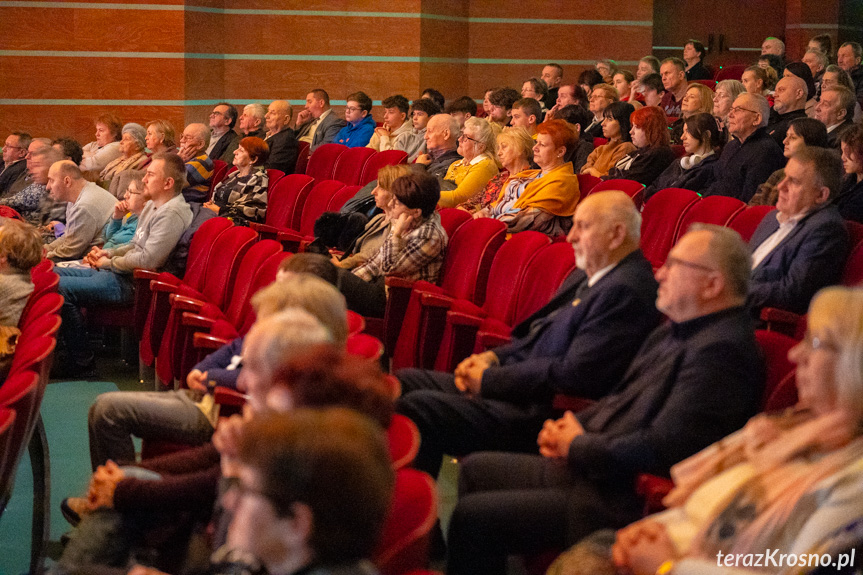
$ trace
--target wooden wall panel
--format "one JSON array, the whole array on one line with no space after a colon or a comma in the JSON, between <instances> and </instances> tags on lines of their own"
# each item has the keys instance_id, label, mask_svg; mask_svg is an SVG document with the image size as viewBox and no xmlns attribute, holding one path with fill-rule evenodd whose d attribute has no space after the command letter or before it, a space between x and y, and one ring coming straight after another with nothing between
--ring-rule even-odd
<instances>
[{"instance_id":1,"label":"wooden wall panel","mask_svg":"<svg viewBox=\"0 0 863 575\"><path fill-rule=\"evenodd\" d=\"M385 0L304 0L300 2L296 0L224 0L224 9L253 9L276 10L295 10L345 12L357 12L366 11L394 13L418 13L420 9L420 0L400 0L396 2Z\"/></svg>"},{"instance_id":2,"label":"wooden wall panel","mask_svg":"<svg viewBox=\"0 0 863 575\"><path fill-rule=\"evenodd\" d=\"M649 21L653 20L653 0L608 0L601 2L592 2L581 0L562 2L554 2L511 0L470 0L470 16L474 18L502 18L568 20L620 20Z\"/></svg>"},{"instance_id":3,"label":"wooden wall panel","mask_svg":"<svg viewBox=\"0 0 863 575\"><path fill-rule=\"evenodd\" d=\"M582 26L545 26L537 24L518 24L517 37L530 38L543 38L542 42L511 41L516 38L512 25L502 24L470 23L470 57L491 59L502 58L549 60L591 60L607 58L624 61L635 61L650 51L652 46L652 30L648 27L616 26L612 27Z\"/></svg>"}]
</instances>

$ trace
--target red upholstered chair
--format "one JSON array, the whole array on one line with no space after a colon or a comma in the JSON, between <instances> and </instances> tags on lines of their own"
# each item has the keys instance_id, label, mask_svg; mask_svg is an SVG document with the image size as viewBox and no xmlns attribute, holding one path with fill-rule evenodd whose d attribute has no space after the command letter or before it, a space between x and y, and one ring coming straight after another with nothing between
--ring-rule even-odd
<instances>
[{"instance_id":1,"label":"red upholstered chair","mask_svg":"<svg viewBox=\"0 0 863 575\"><path fill-rule=\"evenodd\" d=\"M658 191L645 206L642 216L641 235L641 249L655 270L662 266L677 236L684 215L691 206L701 199L695 192L687 190L673 189Z\"/></svg>"},{"instance_id":2,"label":"red upholstered chair","mask_svg":"<svg viewBox=\"0 0 863 575\"><path fill-rule=\"evenodd\" d=\"M443 208L439 212L441 223L449 238L452 238L457 229L466 222L472 220L472 216L469 212L455 208Z\"/></svg>"},{"instance_id":3,"label":"red upholstered chair","mask_svg":"<svg viewBox=\"0 0 863 575\"><path fill-rule=\"evenodd\" d=\"M349 336L346 342L346 351L350 354L366 360L376 361L380 359L384 352L384 347L382 342L376 338L367 334L360 333Z\"/></svg>"},{"instance_id":4,"label":"red upholstered chair","mask_svg":"<svg viewBox=\"0 0 863 575\"><path fill-rule=\"evenodd\" d=\"M418 452L421 440L419 431L415 424L408 418L400 414L394 414L391 422L387 430L387 438L391 459L393 463L393 469L398 470L407 467L413 462Z\"/></svg>"},{"instance_id":5,"label":"red upholstered chair","mask_svg":"<svg viewBox=\"0 0 863 575\"><path fill-rule=\"evenodd\" d=\"M345 186L342 182L335 180L324 180L317 183L307 197L303 207L298 227L292 229L280 230L277 236L277 240L282 243L286 251L294 253L301 251L305 242L313 241L314 225L317 219L326 211L334 195Z\"/></svg>"},{"instance_id":6,"label":"red upholstered chair","mask_svg":"<svg viewBox=\"0 0 863 575\"><path fill-rule=\"evenodd\" d=\"M15 373L11 373L0 388L0 407L13 410L16 414L15 422L10 431L11 436L11 445L15 451L2 454L3 466L0 470L0 480L4 481L8 491L0 492L0 510L5 509L11 490L14 473L22 454L28 443L34 428L41 401L39 375L34 371L26 370Z\"/></svg>"},{"instance_id":7,"label":"red upholstered chair","mask_svg":"<svg viewBox=\"0 0 863 575\"><path fill-rule=\"evenodd\" d=\"M310 143L303 141L299 141L298 156L294 171L294 174L305 174L307 168L310 150Z\"/></svg>"},{"instance_id":8,"label":"red upholstered chair","mask_svg":"<svg viewBox=\"0 0 863 575\"><path fill-rule=\"evenodd\" d=\"M608 139L600 137L595 137L594 140L594 148L597 148L608 143Z\"/></svg>"},{"instance_id":9,"label":"red upholstered chair","mask_svg":"<svg viewBox=\"0 0 863 575\"><path fill-rule=\"evenodd\" d=\"M210 189L209 193L211 198L216 186L223 181L229 172L229 168L232 168L226 162L217 159L213 161L214 166Z\"/></svg>"},{"instance_id":10,"label":"red upholstered chair","mask_svg":"<svg viewBox=\"0 0 863 575\"><path fill-rule=\"evenodd\" d=\"M357 147L355 148L350 148L340 155L336 163L334 173L332 178L340 181L347 185L359 185L365 165L371 157L377 153L374 149L365 147Z\"/></svg>"},{"instance_id":11,"label":"red upholstered chair","mask_svg":"<svg viewBox=\"0 0 863 575\"><path fill-rule=\"evenodd\" d=\"M15 219L23 222L23 219L19 213L15 210L7 206L0 206L0 217L4 218Z\"/></svg>"},{"instance_id":12,"label":"red upholstered chair","mask_svg":"<svg viewBox=\"0 0 863 575\"><path fill-rule=\"evenodd\" d=\"M582 197L589 195L595 186L599 184L602 180L598 177L588 174L577 174L577 178L579 183L579 187Z\"/></svg>"},{"instance_id":13,"label":"red upholstered chair","mask_svg":"<svg viewBox=\"0 0 863 575\"><path fill-rule=\"evenodd\" d=\"M467 300L442 298L440 302L430 302L429 305L442 305L447 308L446 323L442 340L439 348L427 350L437 357L434 368L440 371L453 371L458 363L473 352L477 333L485 319L495 319L507 325L513 325L516 311L517 298L522 281L529 264L543 248L551 243L547 236L538 232L526 231L514 235L498 250L492 263L486 290L485 302L481 307Z\"/></svg>"},{"instance_id":14,"label":"red upholstered chair","mask_svg":"<svg viewBox=\"0 0 863 575\"><path fill-rule=\"evenodd\" d=\"M340 156L348 150L346 146L331 143L319 146L309 158L308 164L305 173L317 180L329 180L334 178L337 163Z\"/></svg>"},{"instance_id":15,"label":"red upholstered chair","mask_svg":"<svg viewBox=\"0 0 863 575\"><path fill-rule=\"evenodd\" d=\"M429 305L440 300L440 295L452 298L466 299L480 306L485 302L485 289L494 255L504 242L505 225L496 219L484 218L469 221L458 229L450 239L441 271L439 286L423 281L412 283L396 278L388 278L386 283L390 290L386 310L387 343L392 351L392 369L415 366L431 367L435 359L422 350L435 350L439 346L445 324L446 308Z\"/></svg>"},{"instance_id":16,"label":"red upholstered chair","mask_svg":"<svg viewBox=\"0 0 863 575\"><path fill-rule=\"evenodd\" d=\"M268 177L268 187L273 186L281 179L285 177L285 173L283 171L276 169L266 169Z\"/></svg>"},{"instance_id":17,"label":"red upholstered chair","mask_svg":"<svg viewBox=\"0 0 863 575\"><path fill-rule=\"evenodd\" d=\"M434 481L425 473L412 469L402 469L396 472L395 491L389 514L383 527L380 543L372 556L372 560L383 575L398 575L414 569L422 569L428 566L430 533L437 519L437 505Z\"/></svg>"},{"instance_id":18,"label":"red upholstered chair","mask_svg":"<svg viewBox=\"0 0 863 575\"><path fill-rule=\"evenodd\" d=\"M303 174L292 174L282 178L275 184L269 184L266 219L264 224L251 223L250 227L256 231L263 237L274 239L280 229L297 227L303 206L314 185L314 178Z\"/></svg>"},{"instance_id":19,"label":"red upholstered chair","mask_svg":"<svg viewBox=\"0 0 863 575\"><path fill-rule=\"evenodd\" d=\"M357 183L362 187L372 181L377 179L378 171L383 167L389 165L393 165L406 163L408 156L406 152L399 150L388 150L377 152L369 158Z\"/></svg>"},{"instance_id":20,"label":"red upholstered chair","mask_svg":"<svg viewBox=\"0 0 863 575\"><path fill-rule=\"evenodd\" d=\"M602 191L608 191L613 190L618 191L622 191L631 197L644 188L644 185L634 180L620 179L611 179L609 180L601 181L591 189L591 193L596 193Z\"/></svg>"},{"instance_id":21,"label":"red upholstered chair","mask_svg":"<svg viewBox=\"0 0 863 575\"><path fill-rule=\"evenodd\" d=\"M694 80L690 82L692 83L696 83L704 85L711 89L715 91L716 86L717 82L716 80Z\"/></svg>"},{"instance_id":22,"label":"red upholstered chair","mask_svg":"<svg viewBox=\"0 0 863 575\"><path fill-rule=\"evenodd\" d=\"M339 211L347 201L354 197L361 188L361 185L346 185L335 193L332 197L327 207L326 211L335 212Z\"/></svg>"},{"instance_id":23,"label":"red upholstered chair","mask_svg":"<svg viewBox=\"0 0 863 575\"><path fill-rule=\"evenodd\" d=\"M745 65L736 64L732 65L719 66L714 79L717 83L723 80L730 79L740 80L747 66Z\"/></svg>"},{"instance_id":24,"label":"red upholstered chair","mask_svg":"<svg viewBox=\"0 0 863 575\"><path fill-rule=\"evenodd\" d=\"M359 314L353 311L349 310L347 312L348 327L348 331L349 335L354 335L362 333L365 328L365 319Z\"/></svg>"},{"instance_id":25,"label":"red upholstered chair","mask_svg":"<svg viewBox=\"0 0 863 575\"><path fill-rule=\"evenodd\" d=\"M697 202L686 211L681 221L675 242L686 233L693 223L705 223L725 226L729 221L746 208L746 204L735 198L723 196L709 196Z\"/></svg>"},{"instance_id":26,"label":"red upholstered chair","mask_svg":"<svg viewBox=\"0 0 863 575\"><path fill-rule=\"evenodd\" d=\"M776 209L772 206L751 206L737 213L726 225L739 233L745 242L749 242L752 236L763 218L770 212Z\"/></svg>"},{"instance_id":27,"label":"red upholstered chair","mask_svg":"<svg viewBox=\"0 0 863 575\"><path fill-rule=\"evenodd\" d=\"M19 325L22 329L31 322L40 317L52 314L58 314L63 304L64 298L57 293L45 293L34 299L32 294L23 312L19 321Z\"/></svg>"}]
</instances>

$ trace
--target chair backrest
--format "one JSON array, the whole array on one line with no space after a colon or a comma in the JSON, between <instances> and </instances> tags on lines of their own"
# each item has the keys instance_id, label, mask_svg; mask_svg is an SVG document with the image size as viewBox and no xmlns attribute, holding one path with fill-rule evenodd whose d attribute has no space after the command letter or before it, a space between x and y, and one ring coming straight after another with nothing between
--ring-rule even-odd
<instances>
[{"instance_id":1,"label":"chair backrest","mask_svg":"<svg viewBox=\"0 0 863 575\"><path fill-rule=\"evenodd\" d=\"M525 272L530 262L540 251L551 243L549 238L544 234L532 231L526 231L515 234L500 247L496 254L492 264L487 285L485 302L483 306L488 316L498 319L509 325L513 323L519 288Z\"/></svg>"},{"instance_id":2,"label":"chair backrest","mask_svg":"<svg viewBox=\"0 0 863 575\"><path fill-rule=\"evenodd\" d=\"M367 360L376 361L380 359L384 352L384 346L382 342L373 336L367 334L360 333L349 336L346 342L346 350L348 354Z\"/></svg>"},{"instance_id":3,"label":"chair backrest","mask_svg":"<svg viewBox=\"0 0 863 575\"><path fill-rule=\"evenodd\" d=\"M776 386L767 398L762 407L762 411L767 412L775 412L784 410L796 404L798 400L798 396L796 382L796 371L794 370L786 375Z\"/></svg>"},{"instance_id":4,"label":"chair backrest","mask_svg":"<svg viewBox=\"0 0 863 575\"><path fill-rule=\"evenodd\" d=\"M298 141L298 155L294 171L295 174L305 174L308 163L310 151L310 143L303 141Z\"/></svg>"},{"instance_id":5,"label":"chair backrest","mask_svg":"<svg viewBox=\"0 0 863 575\"><path fill-rule=\"evenodd\" d=\"M716 90L715 89L717 82L716 80L705 80L702 79L698 80L692 80L691 83L696 83L701 84L706 86L712 90Z\"/></svg>"},{"instance_id":6,"label":"chair backrest","mask_svg":"<svg viewBox=\"0 0 863 575\"><path fill-rule=\"evenodd\" d=\"M439 211L442 226L445 230L449 238L452 238L457 229L472 218L471 214L469 212L455 208L444 208Z\"/></svg>"},{"instance_id":7,"label":"chair backrest","mask_svg":"<svg viewBox=\"0 0 863 575\"><path fill-rule=\"evenodd\" d=\"M281 244L274 240L264 239L251 246L242 258L230 291L230 299L225 314L226 318L235 326L239 326L243 320L243 315L254 288L254 279L262 265L271 257L282 252Z\"/></svg>"},{"instance_id":8,"label":"chair backrest","mask_svg":"<svg viewBox=\"0 0 863 575\"><path fill-rule=\"evenodd\" d=\"M40 335L33 337L25 337L22 333L22 338L19 340L9 373L11 375L27 371L33 371L39 374L43 381L47 383L50 374L51 362L56 345L55 335ZM47 316L51 318L58 318L58 316ZM55 325L59 328L59 322Z\"/></svg>"},{"instance_id":9,"label":"chair backrest","mask_svg":"<svg viewBox=\"0 0 863 575\"><path fill-rule=\"evenodd\" d=\"M222 182L228 173L229 167L227 163L221 160L216 159L212 161L214 166L210 189L210 196L212 196L213 191L218 184Z\"/></svg>"},{"instance_id":10,"label":"chair backrest","mask_svg":"<svg viewBox=\"0 0 863 575\"><path fill-rule=\"evenodd\" d=\"M662 266L675 240L684 214L692 205L701 199L694 191L678 189L669 189L657 192L645 206L642 216L641 235L641 248L645 256L656 269Z\"/></svg>"},{"instance_id":11,"label":"chair backrest","mask_svg":"<svg viewBox=\"0 0 863 575\"><path fill-rule=\"evenodd\" d=\"M602 191L617 190L622 191L631 197L644 188L644 185L637 181L625 179L612 179L599 182L591 189L590 194Z\"/></svg>"},{"instance_id":12,"label":"chair backrest","mask_svg":"<svg viewBox=\"0 0 863 575\"><path fill-rule=\"evenodd\" d=\"M863 283L863 224L850 221L845 221L849 236L851 249L844 268L842 279L842 284L846 286L856 286Z\"/></svg>"},{"instance_id":13,"label":"chair backrest","mask_svg":"<svg viewBox=\"0 0 863 575\"><path fill-rule=\"evenodd\" d=\"M64 299L59 293L47 293L39 296L34 300L32 295L24 310L19 321L19 325L22 329L34 320L42 316L53 314L57 314L61 309Z\"/></svg>"},{"instance_id":14,"label":"chair backrest","mask_svg":"<svg viewBox=\"0 0 863 575\"><path fill-rule=\"evenodd\" d=\"M58 331L61 323L59 314L55 313L34 317L32 321L21 327L21 333L18 339L19 344L38 337L45 336L54 337Z\"/></svg>"},{"instance_id":15,"label":"chair backrest","mask_svg":"<svg viewBox=\"0 0 863 575\"><path fill-rule=\"evenodd\" d=\"M272 186L276 183L281 179L285 177L285 173L283 171L276 169L266 169L268 177L268 187Z\"/></svg>"},{"instance_id":16,"label":"chair backrest","mask_svg":"<svg viewBox=\"0 0 863 575\"><path fill-rule=\"evenodd\" d=\"M207 265L203 284L199 290L208 302L222 309L226 302L230 288L233 284L241 262L245 255L257 238L256 232L250 228L237 226L227 230L217 238L213 245L213 249Z\"/></svg>"},{"instance_id":17,"label":"chair backrest","mask_svg":"<svg viewBox=\"0 0 863 575\"><path fill-rule=\"evenodd\" d=\"M332 197L327 207L327 211L336 212L342 208L346 202L355 196L357 192L361 189L361 185L348 185L337 191Z\"/></svg>"},{"instance_id":18,"label":"chair backrest","mask_svg":"<svg viewBox=\"0 0 863 575\"><path fill-rule=\"evenodd\" d=\"M194 234L190 243L186 269L183 278L183 282L197 290L205 280L204 276L210 254L217 238L233 226L232 222L226 218L217 217L205 221Z\"/></svg>"},{"instance_id":19,"label":"chair backrest","mask_svg":"<svg viewBox=\"0 0 863 575\"><path fill-rule=\"evenodd\" d=\"M417 426L407 417L398 413L393 415L391 422L387 430L387 441L394 470L398 470L409 466L415 458L418 452L420 444L420 435Z\"/></svg>"},{"instance_id":20,"label":"chair backrest","mask_svg":"<svg viewBox=\"0 0 863 575\"><path fill-rule=\"evenodd\" d=\"M307 197L303 207L299 225L295 230L305 236L311 236L314 232L314 225L316 221L327 209L334 195L344 187L344 183L332 179L318 182L311 191Z\"/></svg>"},{"instance_id":21,"label":"chair backrest","mask_svg":"<svg viewBox=\"0 0 863 575\"><path fill-rule=\"evenodd\" d=\"M428 561L429 543L430 533L437 519L437 501L434 481L425 473L412 469L402 469L396 472L395 488L390 510L384 524L379 544L372 556L373 561L383 575L395 575L426 567Z\"/></svg>"},{"instance_id":22,"label":"chair backrest","mask_svg":"<svg viewBox=\"0 0 863 575\"><path fill-rule=\"evenodd\" d=\"M251 284L248 289L248 296L239 315L241 322L235 325L239 334L245 335L251 327L256 318L255 313L251 304L251 300L255 293L271 284L275 280L279 266L283 260L291 256L292 254L280 251L267 259L259 268L252 279Z\"/></svg>"},{"instance_id":23,"label":"chair backrest","mask_svg":"<svg viewBox=\"0 0 863 575\"><path fill-rule=\"evenodd\" d=\"M675 242L686 233L693 223L705 223L725 226L733 217L746 208L746 204L735 198L723 196L709 196L697 202L686 211L681 222Z\"/></svg>"},{"instance_id":24,"label":"chair backrest","mask_svg":"<svg viewBox=\"0 0 863 575\"><path fill-rule=\"evenodd\" d=\"M365 165L371 157L377 153L373 148L360 147L350 148L340 155L336 163L333 179L341 181L346 185L358 185L361 179Z\"/></svg>"},{"instance_id":25,"label":"chair backrest","mask_svg":"<svg viewBox=\"0 0 863 575\"><path fill-rule=\"evenodd\" d=\"M269 184L266 218L265 223L276 228L293 228L294 225L298 225L303 205L314 184L314 178L304 174L292 174L282 178L275 184Z\"/></svg>"},{"instance_id":26,"label":"chair backrest","mask_svg":"<svg viewBox=\"0 0 863 575\"><path fill-rule=\"evenodd\" d=\"M376 153L367 160L362 173L357 183L362 186L366 185L370 182L377 179L378 171L383 167L389 165L394 165L406 163L408 157L407 153L401 150L387 150Z\"/></svg>"},{"instance_id":27,"label":"chair backrest","mask_svg":"<svg viewBox=\"0 0 863 575\"><path fill-rule=\"evenodd\" d=\"M798 340L777 332L764 330L756 330L755 334L766 368L766 376L764 392L762 396L762 407L766 406L782 381L795 370L795 366L788 358L788 354L791 348L797 344Z\"/></svg>"},{"instance_id":28,"label":"chair backrest","mask_svg":"<svg viewBox=\"0 0 863 575\"><path fill-rule=\"evenodd\" d=\"M775 209L773 206L751 206L737 213L726 225L739 233L744 241L748 243L760 223L767 214Z\"/></svg>"},{"instance_id":29,"label":"chair backrest","mask_svg":"<svg viewBox=\"0 0 863 575\"><path fill-rule=\"evenodd\" d=\"M31 270L31 277L36 274L54 271L54 262L47 259L43 259L35 266Z\"/></svg>"},{"instance_id":30,"label":"chair backrest","mask_svg":"<svg viewBox=\"0 0 863 575\"><path fill-rule=\"evenodd\" d=\"M717 70L714 80L718 83L719 82L726 79L731 79L740 80L747 66L739 64L720 66Z\"/></svg>"},{"instance_id":31,"label":"chair backrest","mask_svg":"<svg viewBox=\"0 0 863 575\"><path fill-rule=\"evenodd\" d=\"M496 253L505 241L505 224L499 220L488 218L482 218L467 222L450 237L440 277L440 285L450 295L457 298L467 299L478 305L482 305L485 299L485 290L492 262Z\"/></svg>"},{"instance_id":32,"label":"chair backrest","mask_svg":"<svg viewBox=\"0 0 863 575\"><path fill-rule=\"evenodd\" d=\"M602 181L599 177L594 176L590 174L577 174L577 177L582 197L589 195L593 188L597 185Z\"/></svg>"},{"instance_id":33,"label":"chair backrest","mask_svg":"<svg viewBox=\"0 0 863 575\"><path fill-rule=\"evenodd\" d=\"M594 144L594 148L597 148L608 143L608 139L607 139L603 137L595 137L593 142Z\"/></svg>"},{"instance_id":34,"label":"chair backrest","mask_svg":"<svg viewBox=\"0 0 863 575\"><path fill-rule=\"evenodd\" d=\"M335 171L337 162L340 156L348 150L346 146L331 143L321 145L310 155L305 173L317 180L328 180L334 178Z\"/></svg>"},{"instance_id":35,"label":"chair backrest","mask_svg":"<svg viewBox=\"0 0 863 575\"><path fill-rule=\"evenodd\" d=\"M353 335L362 333L367 325L363 316L351 310L347 310L347 315L348 331L349 335Z\"/></svg>"},{"instance_id":36,"label":"chair backrest","mask_svg":"<svg viewBox=\"0 0 863 575\"><path fill-rule=\"evenodd\" d=\"M675 144L676 145L671 145L671 148L675 155L678 159L683 157L687 154L683 145Z\"/></svg>"},{"instance_id":37,"label":"chair backrest","mask_svg":"<svg viewBox=\"0 0 863 575\"><path fill-rule=\"evenodd\" d=\"M546 304L575 267L575 258L572 246L567 243L554 243L542 248L528 264L523 275L516 301L513 317L512 326L527 318Z\"/></svg>"},{"instance_id":38,"label":"chair backrest","mask_svg":"<svg viewBox=\"0 0 863 575\"><path fill-rule=\"evenodd\" d=\"M12 410L17 414L9 432L12 436L9 440L13 449L8 453L3 453L3 466L0 470L0 478L5 478L13 475L21 456L27 445L38 415L41 398L39 385L40 375L33 371L22 371L15 373L11 373L0 388L0 407Z\"/></svg>"}]
</instances>

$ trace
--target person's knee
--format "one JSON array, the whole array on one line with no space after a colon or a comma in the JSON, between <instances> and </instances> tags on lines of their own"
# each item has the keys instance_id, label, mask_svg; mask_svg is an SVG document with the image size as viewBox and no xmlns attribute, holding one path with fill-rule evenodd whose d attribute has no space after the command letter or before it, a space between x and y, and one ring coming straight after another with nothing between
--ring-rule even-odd
<instances>
[{"instance_id":1,"label":"person's knee","mask_svg":"<svg viewBox=\"0 0 863 575\"><path fill-rule=\"evenodd\" d=\"M91 406L88 413L88 420L90 429L107 425L115 425L122 420L123 406L126 402L124 396L126 392L110 392L99 395Z\"/></svg>"}]
</instances>

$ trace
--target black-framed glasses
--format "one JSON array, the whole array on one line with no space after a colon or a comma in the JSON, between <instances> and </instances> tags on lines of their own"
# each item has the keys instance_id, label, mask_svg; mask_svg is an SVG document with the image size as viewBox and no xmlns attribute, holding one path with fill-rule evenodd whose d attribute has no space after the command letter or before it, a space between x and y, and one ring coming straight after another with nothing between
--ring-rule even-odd
<instances>
[{"instance_id":1,"label":"black-framed glasses","mask_svg":"<svg viewBox=\"0 0 863 575\"><path fill-rule=\"evenodd\" d=\"M459 139L463 138L478 144L482 142L469 136L465 133L462 133L459 137Z\"/></svg>"},{"instance_id":2,"label":"black-framed glasses","mask_svg":"<svg viewBox=\"0 0 863 575\"><path fill-rule=\"evenodd\" d=\"M737 113L744 111L756 114L759 114L760 112L750 109L738 106L733 106L730 110L730 112Z\"/></svg>"},{"instance_id":3,"label":"black-framed glasses","mask_svg":"<svg viewBox=\"0 0 863 575\"><path fill-rule=\"evenodd\" d=\"M668 256L663 267L670 269L678 264L689 268L712 273L716 271L715 269L705 265L685 260L671 256Z\"/></svg>"}]
</instances>

